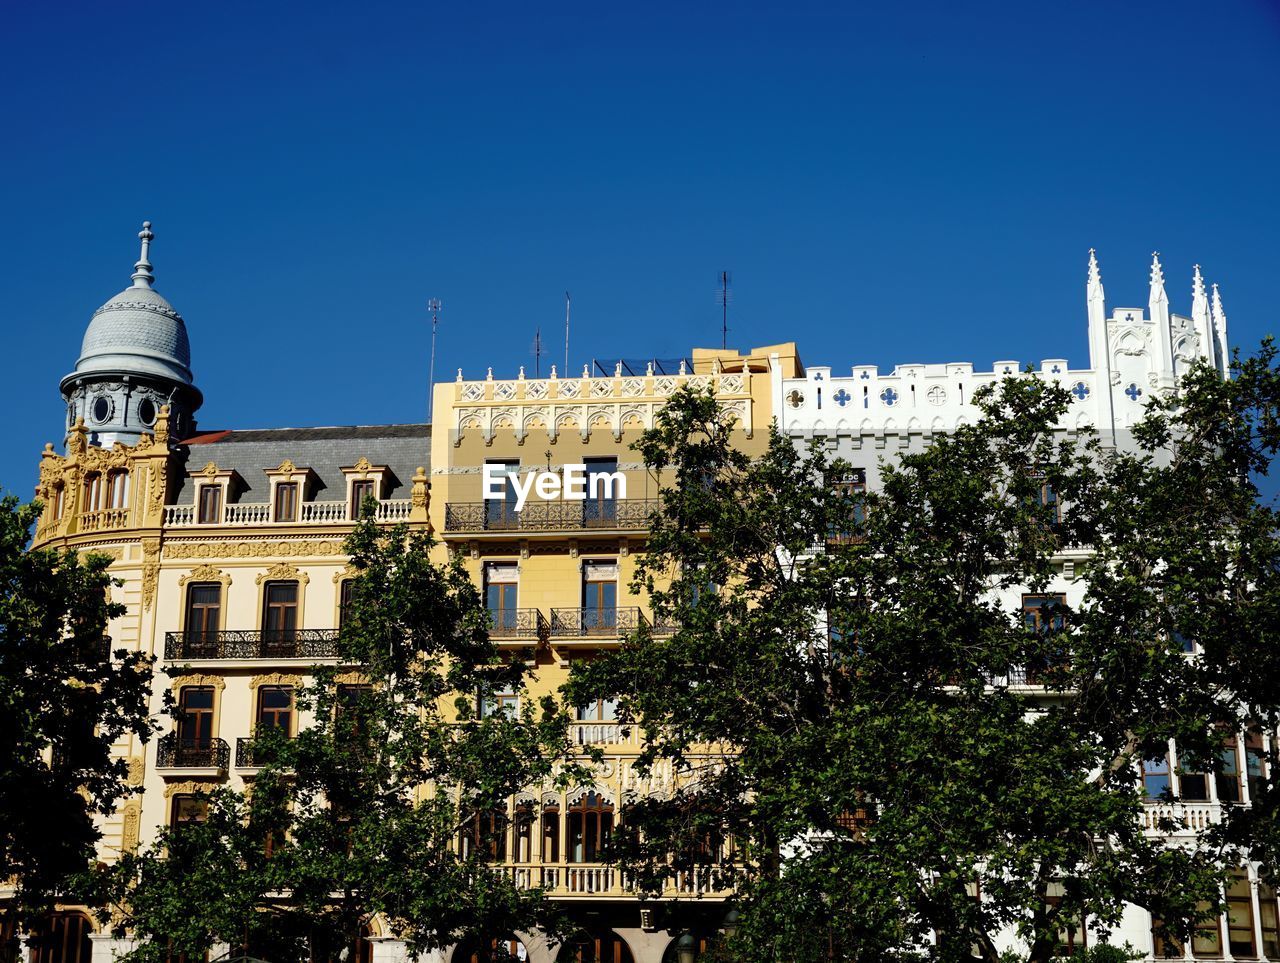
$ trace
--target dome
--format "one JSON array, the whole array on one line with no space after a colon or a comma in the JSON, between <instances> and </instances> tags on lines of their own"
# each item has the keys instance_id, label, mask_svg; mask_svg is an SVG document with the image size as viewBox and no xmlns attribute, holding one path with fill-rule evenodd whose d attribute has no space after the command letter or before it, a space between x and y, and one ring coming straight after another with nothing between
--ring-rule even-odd
<instances>
[{"instance_id":1,"label":"dome","mask_svg":"<svg viewBox=\"0 0 1280 963\"><path fill-rule=\"evenodd\" d=\"M153 236L148 222L140 236L143 241L142 257L135 266L133 285L113 297L95 311L85 333L79 358L73 371L62 380L64 393L72 383L99 377L134 376L159 380L186 387L193 386L189 340L184 321L168 301L150 286L154 279L148 259L149 242Z\"/></svg>"}]
</instances>

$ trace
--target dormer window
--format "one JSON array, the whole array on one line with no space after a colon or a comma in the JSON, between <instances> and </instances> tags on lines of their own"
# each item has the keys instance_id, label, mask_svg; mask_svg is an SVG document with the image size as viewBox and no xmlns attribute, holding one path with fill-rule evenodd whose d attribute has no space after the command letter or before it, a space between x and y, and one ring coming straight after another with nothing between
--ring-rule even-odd
<instances>
[{"instance_id":1,"label":"dormer window","mask_svg":"<svg viewBox=\"0 0 1280 963\"><path fill-rule=\"evenodd\" d=\"M223 486L218 484L206 484L198 486L198 523L210 525L219 524L222 519L222 496Z\"/></svg>"},{"instance_id":2,"label":"dormer window","mask_svg":"<svg viewBox=\"0 0 1280 963\"><path fill-rule=\"evenodd\" d=\"M351 486L350 519L359 520L361 508L367 498L374 497L375 493L374 481L369 480L354 480Z\"/></svg>"},{"instance_id":3,"label":"dormer window","mask_svg":"<svg viewBox=\"0 0 1280 963\"><path fill-rule=\"evenodd\" d=\"M293 522L297 520L298 508L298 482L280 482L275 487L274 510L274 520L278 522Z\"/></svg>"}]
</instances>

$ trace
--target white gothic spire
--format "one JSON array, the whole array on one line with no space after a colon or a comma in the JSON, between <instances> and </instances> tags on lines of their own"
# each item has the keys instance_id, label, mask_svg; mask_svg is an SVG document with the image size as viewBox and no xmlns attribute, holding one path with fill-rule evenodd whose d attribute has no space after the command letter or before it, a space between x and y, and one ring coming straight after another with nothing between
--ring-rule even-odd
<instances>
[{"instance_id":1,"label":"white gothic spire","mask_svg":"<svg viewBox=\"0 0 1280 963\"><path fill-rule=\"evenodd\" d=\"M1087 301L1105 301L1105 294L1099 268L1094 249L1090 248L1089 253L1087 295Z\"/></svg>"},{"instance_id":2,"label":"white gothic spire","mask_svg":"<svg viewBox=\"0 0 1280 963\"><path fill-rule=\"evenodd\" d=\"M1164 287L1164 278L1162 266L1159 260L1158 252L1153 252L1150 279L1150 296L1149 301L1150 305L1167 304L1168 299Z\"/></svg>"}]
</instances>

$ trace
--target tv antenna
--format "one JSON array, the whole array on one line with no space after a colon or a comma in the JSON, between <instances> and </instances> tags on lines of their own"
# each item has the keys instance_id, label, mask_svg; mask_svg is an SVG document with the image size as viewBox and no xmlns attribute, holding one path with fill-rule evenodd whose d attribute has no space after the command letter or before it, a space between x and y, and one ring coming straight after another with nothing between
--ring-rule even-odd
<instances>
[{"instance_id":1,"label":"tv antenna","mask_svg":"<svg viewBox=\"0 0 1280 963\"><path fill-rule=\"evenodd\" d=\"M723 269L719 276L720 286L717 297L722 309L722 350L727 349L727 307L732 299L730 288L731 273Z\"/></svg>"},{"instance_id":2,"label":"tv antenna","mask_svg":"<svg viewBox=\"0 0 1280 963\"><path fill-rule=\"evenodd\" d=\"M533 343L533 351L535 355L535 377L540 379L540 361L543 351L543 345L540 335L540 327L535 329L535 337Z\"/></svg>"},{"instance_id":3,"label":"tv antenna","mask_svg":"<svg viewBox=\"0 0 1280 963\"><path fill-rule=\"evenodd\" d=\"M427 303L427 308L431 315L431 345L429 375L428 424L432 422L434 391L434 369L436 350L436 337L439 319L439 314L442 307L441 301L437 298L430 298Z\"/></svg>"},{"instance_id":4,"label":"tv antenna","mask_svg":"<svg viewBox=\"0 0 1280 963\"><path fill-rule=\"evenodd\" d=\"M566 289L565 296L565 352L563 373L562 376L567 378L569 370L569 341L570 319L570 293Z\"/></svg>"}]
</instances>

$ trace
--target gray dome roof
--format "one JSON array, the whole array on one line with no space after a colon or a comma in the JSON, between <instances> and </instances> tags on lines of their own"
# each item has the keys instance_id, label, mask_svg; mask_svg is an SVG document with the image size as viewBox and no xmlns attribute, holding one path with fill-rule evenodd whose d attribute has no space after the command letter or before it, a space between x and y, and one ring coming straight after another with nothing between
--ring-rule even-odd
<instances>
[{"instance_id":1,"label":"gray dome roof","mask_svg":"<svg viewBox=\"0 0 1280 963\"><path fill-rule=\"evenodd\" d=\"M183 319L163 296L149 288L131 287L114 296L95 312L84 336L81 353L73 374L80 376L91 373L133 373L158 377L188 385L192 383L189 340Z\"/></svg>"},{"instance_id":2,"label":"gray dome roof","mask_svg":"<svg viewBox=\"0 0 1280 963\"><path fill-rule=\"evenodd\" d=\"M143 242L141 260L135 265L134 284L110 299L94 313L83 338L81 353L74 370L63 379L64 392L70 383L97 376L119 377L129 375L153 378L189 387L193 384L188 334L183 320L168 301L150 286L154 279L148 257L149 243L153 236L147 221L140 236Z\"/></svg>"}]
</instances>

